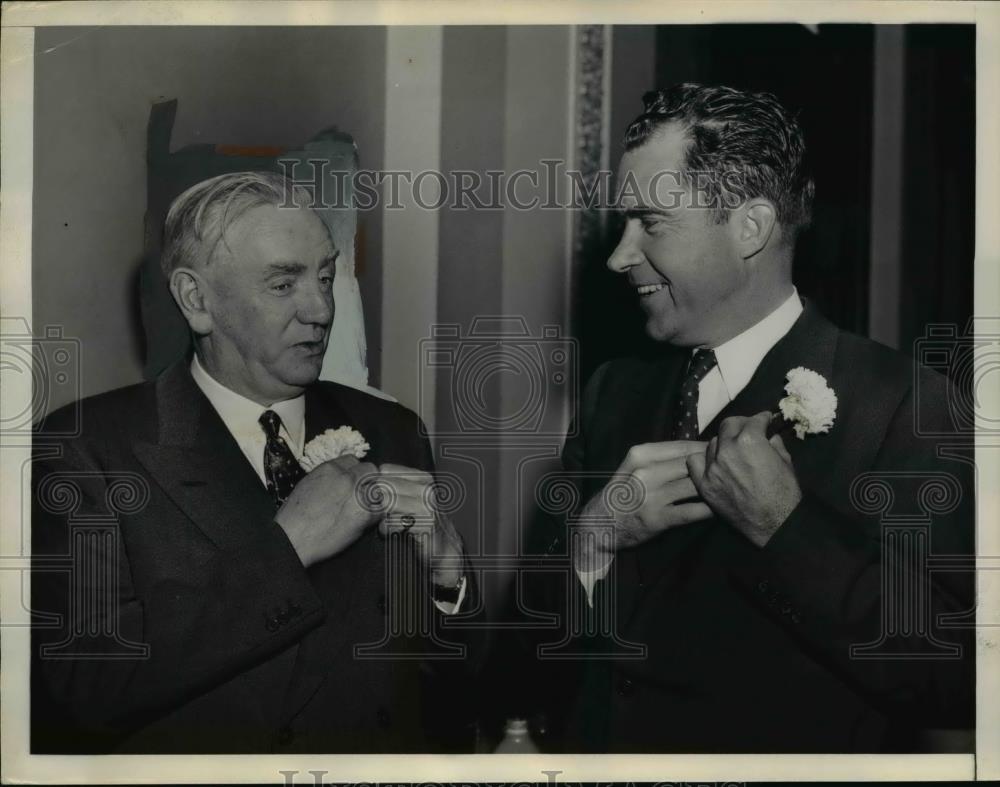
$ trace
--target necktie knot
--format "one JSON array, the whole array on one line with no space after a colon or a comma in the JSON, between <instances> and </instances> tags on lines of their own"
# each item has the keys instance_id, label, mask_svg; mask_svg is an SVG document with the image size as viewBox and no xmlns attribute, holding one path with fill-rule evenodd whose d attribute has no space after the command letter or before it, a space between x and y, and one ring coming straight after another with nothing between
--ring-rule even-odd
<instances>
[{"instance_id":1,"label":"necktie knot","mask_svg":"<svg viewBox=\"0 0 1000 787\"><path fill-rule=\"evenodd\" d=\"M259 422L263 428L267 438L272 440L279 437L281 422L280 416L272 410L267 410L259 417Z\"/></svg>"},{"instance_id":2,"label":"necktie knot","mask_svg":"<svg viewBox=\"0 0 1000 787\"><path fill-rule=\"evenodd\" d=\"M700 382L717 364L716 356L713 350L709 349L698 349L694 353L690 362L687 377L695 382Z\"/></svg>"}]
</instances>

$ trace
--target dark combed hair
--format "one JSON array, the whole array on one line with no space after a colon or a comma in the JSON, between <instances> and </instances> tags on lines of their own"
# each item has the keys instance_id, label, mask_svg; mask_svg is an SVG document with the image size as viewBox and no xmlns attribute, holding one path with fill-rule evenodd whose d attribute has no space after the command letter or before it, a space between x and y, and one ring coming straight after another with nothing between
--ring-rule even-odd
<instances>
[{"instance_id":1,"label":"dark combed hair","mask_svg":"<svg viewBox=\"0 0 1000 787\"><path fill-rule=\"evenodd\" d=\"M778 220L791 240L811 221L814 186L808 167L803 134L794 116L770 93L750 93L727 87L683 83L667 89L647 92L643 97L644 112L629 125L625 135L625 151L640 147L659 130L668 124L677 123L685 130L690 141L684 164L685 175L690 179L695 172L708 176L699 180L709 191L715 222L726 221L731 206L756 197L766 198L775 205Z\"/></svg>"}]
</instances>

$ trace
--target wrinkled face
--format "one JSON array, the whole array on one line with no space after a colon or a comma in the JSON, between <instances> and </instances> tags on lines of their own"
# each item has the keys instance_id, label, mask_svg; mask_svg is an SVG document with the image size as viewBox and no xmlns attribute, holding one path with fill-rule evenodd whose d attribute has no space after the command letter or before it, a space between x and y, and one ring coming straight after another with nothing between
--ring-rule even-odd
<instances>
[{"instance_id":1,"label":"wrinkled face","mask_svg":"<svg viewBox=\"0 0 1000 787\"><path fill-rule=\"evenodd\" d=\"M725 338L725 326L732 320L726 309L746 281L746 271L733 240L732 222L715 224L705 197L700 198L681 174L687 142L682 128L673 124L658 131L640 147L623 154L618 173L625 227L621 240L607 263L610 269L627 277L646 316L646 332L654 339L685 347L708 345Z\"/></svg>"},{"instance_id":2,"label":"wrinkled face","mask_svg":"<svg viewBox=\"0 0 1000 787\"><path fill-rule=\"evenodd\" d=\"M206 358L213 368L208 369L226 386L264 405L296 396L319 378L334 313L332 289L336 255L326 228L317 215L307 208L253 207L230 225L205 271L209 286L205 304L212 317L210 348Z\"/></svg>"}]
</instances>

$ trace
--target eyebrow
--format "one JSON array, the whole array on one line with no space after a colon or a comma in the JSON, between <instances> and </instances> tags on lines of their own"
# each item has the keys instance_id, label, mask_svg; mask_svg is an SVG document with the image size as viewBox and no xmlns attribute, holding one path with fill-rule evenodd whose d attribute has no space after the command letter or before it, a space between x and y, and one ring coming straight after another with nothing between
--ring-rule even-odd
<instances>
[{"instance_id":1,"label":"eyebrow","mask_svg":"<svg viewBox=\"0 0 1000 787\"><path fill-rule=\"evenodd\" d=\"M653 216L668 217L673 215L674 211L667 209L656 209L645 207L636 207L623 210L619 208L619 213L627 219L637 218L641 219L647 216Z\"/></svg>"},{"instance_id":2,"label":"eyebrow","mask_svg":"<svg viewBox=\"0 0 1000 787\"><path fill-rule=\"evenodd\" d=\"M308 268L305 264L295 261L280 261L269 264L266 271L266 275L287 274L298 274L303 272ZM339 250L321 261L321 267L335 264L336 260L340 254Z\"/></svg>"}]
</instances>

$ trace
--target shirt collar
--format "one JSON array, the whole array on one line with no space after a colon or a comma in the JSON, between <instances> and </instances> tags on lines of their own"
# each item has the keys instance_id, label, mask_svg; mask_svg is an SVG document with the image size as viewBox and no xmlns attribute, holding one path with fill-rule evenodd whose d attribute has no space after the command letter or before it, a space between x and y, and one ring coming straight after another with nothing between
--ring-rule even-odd
<instances>
[{"instance_id":1,"label":"shirt collar","mask_svg":"<svg viewBox=\"0 0 1000 787\"><path fill-rule=\"evenodd\" d=\"M791 296L767 316L740 334L714 349L719 370L731 400L735 398L749 382L766 354L791 328L803 310L803 306L794 287Z\"/></svg>"},{"instance_id":2,"label":"shirt collar","mask_svg":"<svg viewBox=\"0 0 1000 787\"><path fill-rule=\"evenodd\" d=\"M262 428L259 423L260 415L269 409L277 413L281 419L284 429L295 445L301 449L304 439L304 431L305 399L304 395L274 403L269 408L261 405L233 391L216 380L206 371L195 354L192 360L190 370L194 380L218 413L232 435L240 440L241 436L262 434Z\"/></svg>"}]
</instances>

